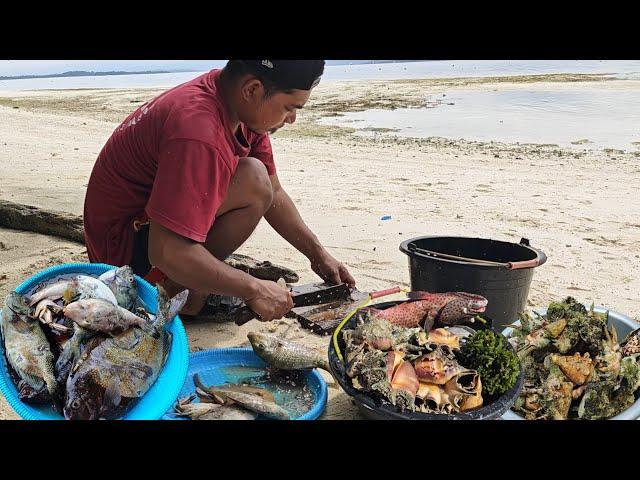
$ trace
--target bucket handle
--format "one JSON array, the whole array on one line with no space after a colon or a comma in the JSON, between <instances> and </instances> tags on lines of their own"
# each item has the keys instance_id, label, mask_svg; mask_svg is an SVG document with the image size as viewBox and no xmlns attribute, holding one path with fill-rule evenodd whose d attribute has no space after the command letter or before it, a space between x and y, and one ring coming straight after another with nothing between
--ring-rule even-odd
<instances>
[{"instance_id":1,"label":"bucket handle","mask_svg":"<svg viewBox=\"0 0 640 480\"><path fill-rule=\"evenodd\" d=\"M408 249L412 253L425 255L431 257L442 258L459 261L465 261L469 263L506 268L512 270L537 267L545 263L547 259L546 254L540 250L530 246L528 239L522 238L519 244L526 246L537 253L537 258L531 260L515 262L495 262L452 255L435 252L419 248L415 245L409 244Z\"/></svg>"},{"instance_id":2,"label":"bucket handle","mask_svg":"<svg viewBox=\"0 0 640 480\"><path fill-rule=\"evenodd\" d=\"M529 240L529 239L522 237L519 243L533 250L537 253L537 258L533 260L526 261L520 262L509 262L509 269L515 269L528 268L535 267L543 265L547 261L547 257L545 253L541 250L531 246Z\"/></svg>"},{"instance_id":3,"label":"bucket handle","mask_svg":"<svg viewBox=\"0 0 640 480\"><path fill-rule=\"evenodd\" d=\"M538 258L536 258L536 259L524 261L514 262L508 262L508 267L506 267L510 270L522 269L527 268L537 267L540 263Z\"/></svg>"}]
</instances>

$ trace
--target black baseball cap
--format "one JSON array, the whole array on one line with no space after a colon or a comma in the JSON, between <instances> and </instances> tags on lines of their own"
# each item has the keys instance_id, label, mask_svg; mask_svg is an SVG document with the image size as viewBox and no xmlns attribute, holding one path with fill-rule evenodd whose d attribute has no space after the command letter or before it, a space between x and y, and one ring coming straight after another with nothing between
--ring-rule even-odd
<instances>
[{"instance_id":1,"label":"black baseball cap","mask_svg":"<svg viewBox=\"0 0 640 480\"><path fill-rule=\"evenodd\" d=\"M325 64L325 60L240 60L245 66L248 72L253 74L257 77L267 80L275 84L279 88L283 90L297 89L302 90L310 90L318 84L323 73Z\"/></svg>"}]
</instances>

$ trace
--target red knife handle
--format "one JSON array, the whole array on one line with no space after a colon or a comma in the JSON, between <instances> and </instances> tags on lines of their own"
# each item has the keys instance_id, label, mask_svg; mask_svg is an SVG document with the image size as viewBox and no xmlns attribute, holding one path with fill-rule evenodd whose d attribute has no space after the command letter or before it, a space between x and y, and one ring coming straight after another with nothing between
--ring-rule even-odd
<instances>
[{"instance_id":1,"label":"red knife handle","mask_svg":"<svg viewBox=\"0 0 640 480\"><path fill-rule=\"evenodd\" d=\"M399 293L400 293L401 290L399 286L395 287L370 293L370 298L373 299L392 294Z\"/></svg>"}]
</instances>

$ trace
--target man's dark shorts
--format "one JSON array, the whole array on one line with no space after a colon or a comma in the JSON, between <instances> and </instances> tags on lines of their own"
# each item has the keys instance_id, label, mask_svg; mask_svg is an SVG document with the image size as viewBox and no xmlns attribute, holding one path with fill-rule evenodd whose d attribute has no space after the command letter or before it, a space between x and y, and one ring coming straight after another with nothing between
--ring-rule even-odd
<instances>
[{"instance_id":1,"label":"man's dark shorts","mask_svg":"<svg viewBox=\"0 0 640 480\"><path fill-rule=\"evenodd\" d=\"M133 257L130 267L131 266L135 274L146 279L153 284L167 277L156 268L153 268L149 261L148 253L149 225L146 224L141 226L135 235ZM242 299L217 295L210 295L206 303L199 315L213 315L221 311L228 311L233 307L237 307L242 303ZM182 317L188 317L183 314Z\"/></svg>"},{"instance_id":2,"label":"man's dark shorts","mask_svg":"<svg viewBox=\"0 0 640 480\"><path fill-rule=\"evenodd\" d=\"M141 226L139 231L136 231L134 243L133 258L130 266L136 275L143 277L148 274L152 267L149 261L148 252L149 229L149 225L147 224Z\"/></svg>"}]
</instances>

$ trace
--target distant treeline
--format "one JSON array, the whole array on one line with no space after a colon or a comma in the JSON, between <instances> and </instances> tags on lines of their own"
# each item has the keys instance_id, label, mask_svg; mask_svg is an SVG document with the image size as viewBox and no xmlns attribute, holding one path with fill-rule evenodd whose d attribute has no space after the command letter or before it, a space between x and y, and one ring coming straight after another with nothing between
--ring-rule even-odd
<instances>
[{"instance_id":1,"label":"distant treeline","mask_svg":"<svg viewBox=\"0 0 640 480\"><path fill-rule=\"evenodd\" d=\"M397 63L418 62L424 60L327 60L326 65L330 66L334 66L364 64L370 64L393 63Z\"/></svg>"},{"instance_id":2,"label":"distant treeline","mask_svg":"<svg viewBox=\"0 0 640 480\"><path fill-rule=\"evenodd\" d=\"M4 76L0 77L0 80L30 79L35 78L46 78L69 77L94 76L126 75L145 74L176 73L173 71L166 71L154 70L152 71L132 71L134 72L120 71L94 72L92 71L69 71L57 74L28 75L12 76Z\"/></svg>"},{"instance_id":3,"label":"distant treeline","mask_svg":"<svg viewBox=\"0 0 640 480\"><path fill-rule=\"evenodd\" d=\"M75 77L90 76L102 76L125 75L150 74L173 73L185 72L194 70L151 70L147 71L108 71L104 72L88 71L71 71L55 74L26 75L8 76L0 76L0 81L9 80L43 78ZM330 66L344 65L391 63L413 62L418 60L334 60L329 60L326 65Z\"/></svg>"}]
</instances>

